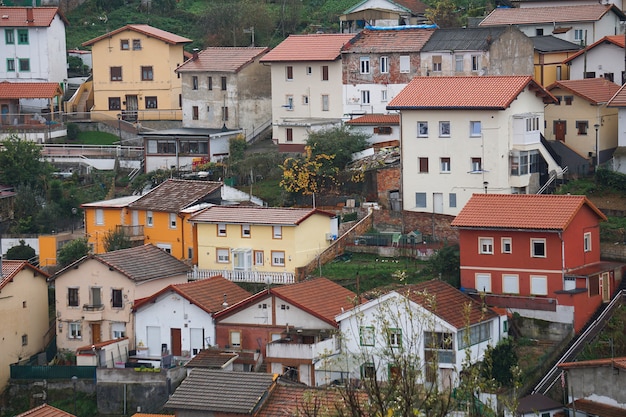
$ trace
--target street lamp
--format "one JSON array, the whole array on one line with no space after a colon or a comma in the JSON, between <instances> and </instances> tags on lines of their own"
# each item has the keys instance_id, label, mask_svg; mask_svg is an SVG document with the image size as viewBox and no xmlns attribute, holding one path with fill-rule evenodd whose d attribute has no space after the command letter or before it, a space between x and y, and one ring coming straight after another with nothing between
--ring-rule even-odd
<instances>
[{"instance_id":1,"label":"street lamp","mask_svg":"<svg viewBox=\"0 0 626 417\"><path fill-rule=\"evenodd\" d=\"M72 376L71 379L73 386L73 391L74 409L74 416L77 416L77 410L76 391L76 385L78 377L76 376Z\"/></svg>"},{"instance_id":2,"label":"street lamp","mask_svg":"<svg viewBox=\"0 0 626 417\"><path fill-rule=\"evenodd\" d=\"M484 181L483 183L485 195L486 194L488 193L488 183L489 185L488 181Z\"/></svg>"},{"instance_id":3,"label":"street lamp","mask_svg":"<svg viewBox=\"0 0 626 417\"><path fill-rule=\"evenodd\" d=\"M597 171L599 167L599 157L600 153L599 144L599 129L600 125L596 123L594 125L596 136L596 162L595 166L596 170Z\"/></svg>"},{"instance_id":4,"label":"street lamp","mask_svg":"<svg viewBox=\"0 0 626 417\"><path fill-rule=\"evenodd\" d=\"M122 138L121 137L121 124L122 114L117 114L118 124L118 137L121 145Z\"/></svg>"},{"instance_id":5,"label":"street lamp","mask_svg":"<svg viewBox=\"0 0 626 417\"><path fill-rule=\"evenodd\" d=\"M77 208L73 207L71 210L72 215L71 222L71 226L72 234L74 233L75 225L75 217L77 213Z\"/></svg>"}]
</instances>

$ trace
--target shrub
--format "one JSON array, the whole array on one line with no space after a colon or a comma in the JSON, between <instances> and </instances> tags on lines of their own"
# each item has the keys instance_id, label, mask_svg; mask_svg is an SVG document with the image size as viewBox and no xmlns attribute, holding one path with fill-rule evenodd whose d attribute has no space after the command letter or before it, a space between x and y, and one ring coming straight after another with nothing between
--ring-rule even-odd
<instances>
[{"instance_id":1,"label":"shrub","mask_svg":"<svg viewBox=\"0 0 626 417\"><path fill-rule=\"evenodd\" d=\"M80 132L80 130L77 124L75 123L68 123L67 126L67 136L68 140L75 141L77 140Z\"/></svg>"}]
</instances>

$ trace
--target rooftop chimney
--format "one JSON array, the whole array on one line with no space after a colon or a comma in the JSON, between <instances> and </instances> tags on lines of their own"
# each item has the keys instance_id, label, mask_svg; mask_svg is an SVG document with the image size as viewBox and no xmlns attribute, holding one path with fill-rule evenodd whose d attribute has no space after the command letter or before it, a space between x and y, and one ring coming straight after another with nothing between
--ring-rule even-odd
<instances>
[{"instance_id":1,"label":"rooftop chimney","mask_svg":"<svg viewBox=\"0 0 626 417\"><path fill-rule=\"evenodd\" d=\"M193 56L192 58L194 61L198 59L198 53L199 49L198 48L194 48L193 51Z\"/></svg>"},{"instance_id":2,"label":"rooftop chimney","mask_svg":"<svg viewBox=\"0 0 626 417\"><path fill-rule=\"evenodd\" d=\"M26 9L27 14L27 18L26 19L27 23L32 23L34 22L33 9L34 8L30 7Z\"/></svg>"}]
</instances>

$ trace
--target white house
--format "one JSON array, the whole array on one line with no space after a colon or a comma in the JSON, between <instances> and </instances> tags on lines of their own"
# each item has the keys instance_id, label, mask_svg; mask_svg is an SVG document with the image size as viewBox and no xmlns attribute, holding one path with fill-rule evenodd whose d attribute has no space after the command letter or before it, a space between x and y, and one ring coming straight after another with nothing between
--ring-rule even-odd
<instances>
[{"instance_id":1,"label":"white house","mask_svg":"<svg viewBox=\"0 0 626 417\"><path fill-rule=\"evenodd\" d=\"M624 81L624 45L625 39L624 35L613 35L611 36L606 36L566 59L563 63L569 65L570 80L577 80L587 78L604 78L621 85Z\"/></svg>"},{"instance_id":2,"label":"white house","mask_svg":"<svg viewBox=\"0 0 626 417\"><path fill-rule=\"evenodd\" d=\"M612 166L614 170L626 174L626 96L625 83L619 90L607 103L607 107L618 107L618 124L617 135L618 145L613 154Z\"/></svg>"},{"instance_id":3,"label":"white house","mask_svg":"<svg viewBox=\"0 0 626 417\"><path fill-rule=\"evenodd\" d=\"M139 354L149 357L159 357L164 353L170 353L177 356L194 357L199 351L215 344L215 327L212 316L216 312L221 310L252 295L236 284L219 276L209 278L188 283L171 285L148 297L137 301L133 307L135 319L135 345Z\"/></svg>"},{"instance_id":4,"label":"white house","mask_svg":"<svg viewBox=\"0 0 626 417\"><path fill-rule=\"evenodd\" d=\"M506 319L443 281L433 280L418 284L409 285L357 306L337 316L342 337L342 355L324 358L322 367L335 374L336 379L355 378L376 378L382 381L389 379L394 373L403 371L399 367L411 365L421 369L417 376L420 382L437 383L442 387L455 387L459 372L466 366L481 360L488 346L495 346L506 334Z\"/></svg>"},{"instance_id":5,"label":"white house","mask_svg":"<svg viewBox=\"0 0 626 417\"><path fill-rule=\"evenodd\" d=\"M520 193L536 193L547 180L549 174L560 175L562 170L540 141L544 126L544 106L557 100L529 76L477 76L472 77L416 77L388 106L388 110L398 110L401 114L402 185L404 210L456 215L475 192Z\"/></svg>"}]
</instances>

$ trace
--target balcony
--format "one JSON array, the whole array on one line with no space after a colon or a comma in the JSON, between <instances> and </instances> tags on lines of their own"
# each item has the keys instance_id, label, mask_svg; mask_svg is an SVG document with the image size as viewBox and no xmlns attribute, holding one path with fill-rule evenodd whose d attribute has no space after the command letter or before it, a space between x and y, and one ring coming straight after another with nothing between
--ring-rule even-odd
<instances>
[{"instance_id":1,"label":"balcony","mask_svg":"<svg viewBox=\"0 0 626 417\"><path fill-rule=\"evenodd\" d=\"M266 345L266 358L284 358L310 360L312 363L322 357L336 354L340 352L338 339L334 336L330 338L313 344L295 343L291 343L286 339L275 341Z\"/></svg>"},{"instance_id":2,"label":"balcony","mask_svg":"<svg viewBox=\"0 0 626 417\"><path fill-rule=\"evenodd\" d=\"M250 271L226 269L220 270L199 269L195 268L188 273L188 279L191 281L208 278L220 275L233 282L237 282L273 284L291 284L295 282L295 274L292 272L272 272Z\"/></svg>"},{"instance_id":3,"label":"balcony","mask_svg":"<svg viewBox=\"0 0 626 417\"><path fill-rule=\"evenodd\" d=\"M104 306L103 304L84 304L83 307L83 316L85 321L102 321L103 318Z\"/></svg>"},{"instance_id":4,"label":"balcony","mask_svg":"<svg viewBox=\"0 0 626 417\"><path fill-rule=\"evenodd\" d=\"M145 239L144 230L144 225L116 225L116 233L121 234L123 233L126 236L132 241L142 241Z\"/></svg>"}]
</instances>

